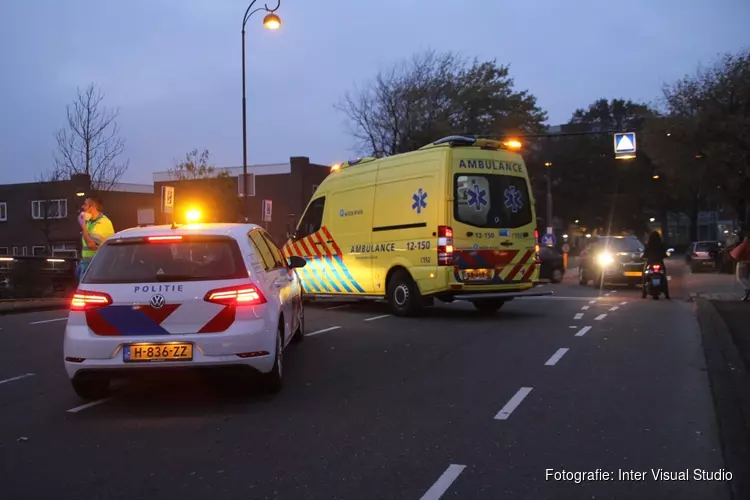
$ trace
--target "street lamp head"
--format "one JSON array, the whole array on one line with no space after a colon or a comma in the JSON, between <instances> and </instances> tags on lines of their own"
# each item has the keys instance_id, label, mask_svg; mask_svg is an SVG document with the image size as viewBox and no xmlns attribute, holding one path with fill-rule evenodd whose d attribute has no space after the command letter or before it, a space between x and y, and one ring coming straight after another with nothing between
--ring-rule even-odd
<instances>
[{"instance_id":1,"label":"street lamp head","mask_svg":"<svg viewBox=\"0 0 750 500\"><path fill-rule=\"evenodd\" d=\"M552 165L552 163L550 162L545 162L544 165L546 167L551 167Z\"/></svg>"},{"instance_id":2,"label":"street lamp head","mask_svg":"<svg viewBox=\"0 0 750 500\"><path fill-rule=\"evenodd\" d=\"M268 13L264 18L263 23L264 27L271 30L275 30L279 29L281 25L281 21L279 17L274 13Z\"/></svg>"}]
</instances>

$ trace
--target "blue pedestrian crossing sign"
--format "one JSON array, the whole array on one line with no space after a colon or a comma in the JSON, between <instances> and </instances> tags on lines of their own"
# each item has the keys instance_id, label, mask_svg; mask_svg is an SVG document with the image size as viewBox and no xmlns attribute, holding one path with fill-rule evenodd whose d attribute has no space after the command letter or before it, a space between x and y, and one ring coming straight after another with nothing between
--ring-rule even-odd
<instances>
[{"instance_id":1,"label":"blue pedestrian crossing sign","mask_svg":"<svg viewBox=\"0 0 750 500\"><path fill-rule=\"evenodd\" d=\"M614 133L614 150L616 158L633 158L636 152L636 136L635 132L629 132L625 133Z\"/></svg>"},{"instance_id":2,"label":"blue pedestrian crossing sign","mask_svg":"<svg viewBox=\"0 0 750 500\"><path fill-rule=\"evenodd\" d=\"M554 234L552 233L546 233L542 235L541 240L541 244L544 246L554 246L556 243L556 239Z\"/></svg>"}]
</instances>

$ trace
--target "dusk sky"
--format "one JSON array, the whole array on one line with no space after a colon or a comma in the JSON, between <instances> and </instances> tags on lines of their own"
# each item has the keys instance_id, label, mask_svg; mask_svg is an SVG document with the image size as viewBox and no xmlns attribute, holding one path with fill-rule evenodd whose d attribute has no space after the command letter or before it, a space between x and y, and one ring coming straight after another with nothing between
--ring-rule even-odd
<instances>
[{"instance_id":1,"label":"dusk sky","mask_svg":"<svg viewBox=\"0 0 750 500\"><path fill-rule=\"evenodd\" d=\"M510 64L518 88L530 90L549 114L549 125L566 122L574 110L602 97L652 101L660 97L662 84L695 71L699 63L710 63L721 53L750 46L750 0L634 0L630 1L488 0L458 1L436 0L283 0L278 13L284 25L275 33L262 28L262 12L249 21L247 32L248 160L250 164L286 162L290 156L308 156L315 163L330 164L357 156L342 114L332 107L344 93L401 59L429 48ZM151 172L168 169L191 148L208 149L216 166L240 166L242 161L240 24L247 2L240 0L3 0L0 10L0 90L4 99L0 119L0 149L3 155L2 184L32 181L53 164L54 132L65 124L65 106L75 98L76 88L94 82L105 92L107 106L120 108L120 124L131 166L123 181L151 183Z\"/></svg>"}]
</instances>

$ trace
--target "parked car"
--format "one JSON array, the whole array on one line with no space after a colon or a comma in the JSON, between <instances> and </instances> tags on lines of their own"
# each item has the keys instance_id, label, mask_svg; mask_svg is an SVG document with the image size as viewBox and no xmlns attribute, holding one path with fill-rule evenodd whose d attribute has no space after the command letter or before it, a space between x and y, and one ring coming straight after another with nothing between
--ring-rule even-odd
<instances>
[{"instance_id":1,"label":"parked car","mask_svg":"<svg viewBox=\"0 0 750 500\"><path fill-rule=\"evenodd\" d=\"M717 269L717 259L721 252L721 243L717 241L699 241L691 244L685 255L686 263L690 268L691 272L695 273L702 271L713 271Z\"/></svg>"},{"instance_id":2,"label":"parked car","mask_svg":"<svg viewBox=\"0 0 750 500\"><path fill-rule=\"evenodd\" d=\"M562 252L555 248L548 246L540 247L540 258L541 264L540 275L540 279L547 279L554 283L558 283L562 281L565 271Z\"/></svg>"}]
</instances>

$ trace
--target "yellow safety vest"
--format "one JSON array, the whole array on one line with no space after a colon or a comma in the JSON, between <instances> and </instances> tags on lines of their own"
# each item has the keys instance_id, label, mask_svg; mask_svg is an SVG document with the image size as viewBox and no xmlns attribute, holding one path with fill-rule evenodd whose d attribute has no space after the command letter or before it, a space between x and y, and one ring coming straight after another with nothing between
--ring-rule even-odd
<instances>
[{"instance_id":1,"label":"yellow safety vest","mask_svg":"<svg viewBox=\"0 0 750 500\"><path fill-rule=\"evenodd\" d=\"M99 245L100 245L108 238L114 234L113 225L106 215L100 213L100 216L95 219L86 222L86 229L94 241ZM81 256L83 260L89 260L93 258L98 249L89 249L82 235L82 251Z\"/></svg>"}]
</instances>

